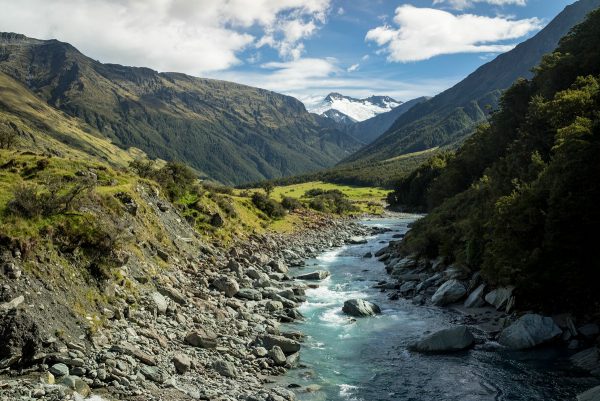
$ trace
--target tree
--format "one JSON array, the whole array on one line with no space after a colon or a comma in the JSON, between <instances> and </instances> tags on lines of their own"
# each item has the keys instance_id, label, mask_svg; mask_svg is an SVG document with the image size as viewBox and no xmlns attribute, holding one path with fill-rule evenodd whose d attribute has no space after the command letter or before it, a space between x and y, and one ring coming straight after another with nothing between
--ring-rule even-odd
<instances>
[{"instance_id":1,"label":"tree","mask_svg":"<svg viewBox=\"0 0 600 401\"><path fill-rule=\"evenodd\" d=\"M274 189L275 187L275 185L270 181L263 181L265 182L261 183L261 187L265 192L268 198L270 195Z\"/></svg>"}]
</instances>

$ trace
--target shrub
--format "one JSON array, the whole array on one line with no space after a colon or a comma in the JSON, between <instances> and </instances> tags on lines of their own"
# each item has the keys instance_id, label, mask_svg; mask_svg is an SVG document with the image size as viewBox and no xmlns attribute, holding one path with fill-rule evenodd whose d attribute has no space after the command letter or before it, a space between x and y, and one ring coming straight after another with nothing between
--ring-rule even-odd
<instances>
[{"instance_id":1,"label":"shrub","mask_svg":"<svg viewBox=\"0 0 600 401\"><path fill-rule=\"evenodd\" d=\"M274 200L269 198L261 193L257 192L252 195L252 201L254 205L268 216L272 218L280 218L285 216L285 210L282 205Z\"/></svg>"},{"instance_id":2,"label":"shrub","mask_svg":"<svg viewBox=\"0 0 600 401\"><path fill-rule=\"evenodd\" d=\"M312 209L323 212L340 214L357 211L358 210L350 201L345 194L339 190L331 190L313 189L305 192L305 196L312 198L309 203L309 207Z\"/></svg>"},{"instance_id":3,"label":"shrub","mask_svg":"<svg viewBox=\"0 0 600 401\"><path fill-rule=\"evenodd\" d=\"M17 127L14 123L10 123L10 127L2 126L0 129L0 149L10 149L14 147L18 142L19 132Z\"/></svg>"},{"instance_id":4,"label":"shrub","mask_svg":"<svg viewBox=\"0 0 600 401\"><path fill-rule=\"evenodd\" d=\"M303 205L298 199L291 197L284 197L281 202L281 205L287 210L291 211L295 210L300 209L304 206Z\"/></svg>"}]
</instances>

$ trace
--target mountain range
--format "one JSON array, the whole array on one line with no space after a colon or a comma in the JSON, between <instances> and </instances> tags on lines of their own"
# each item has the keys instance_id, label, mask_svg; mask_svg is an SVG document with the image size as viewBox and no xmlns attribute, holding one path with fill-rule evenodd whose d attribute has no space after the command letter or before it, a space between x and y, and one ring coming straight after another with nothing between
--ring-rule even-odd
<instances>
[{"instance_id":1,"label":"mountain range","mask_svg":"<svg viewBox=\"0 0 600 401\"><path fill-rule=\"evenodd\" d=\"M307 112L303 104L294 98L269 91L224 81L197 78L177 73L159 73L150 69L100 63L82 54L71 45L55 40L39 40L12 33L2 33L0 37L0 71L22 84L50 106L78 119L81 123L124 149L135 146L152 157L186 162L203 175L227 184L234 184L301 173L331 166L355 151L362 145L360 141L322 122L323 118Z\"/></svg>"},{"instance_id":2,"label":"mountain range","mask_svg":"<svg viewBox=\"0 0 600 401\"><path fill-rule=\"evenodd\" d=\"M403 103L388 96L372 96L363 99L359 99L333 92L329 94L320 102L308 108L310 112L334 119L337 122L348 124L364 121L383 113L389 112Z\"/></svg>"},{"instance_id":3,"label":"mountain range","mask_svg":"<svg viewBox=\"0 0 600 401\"><path fill-rule=\"evenodd\" d=\"M458 84L427 101L420 103L399 117L388 130L374 141L342 162L347 164L383 161L400 155L413 153L436 147L456 147L467 137L472 134L476 126L485 121L492 111L496 109L503 91L510 86L520 77L527 78L532 77L532 69L538 65L543 55L554 50L562 37L568 33L571 28L582 21L589 12L600 6L600 0L580 0L566 8L542 30L533 37L479 68Z\"/></svg>"}]
</instances>

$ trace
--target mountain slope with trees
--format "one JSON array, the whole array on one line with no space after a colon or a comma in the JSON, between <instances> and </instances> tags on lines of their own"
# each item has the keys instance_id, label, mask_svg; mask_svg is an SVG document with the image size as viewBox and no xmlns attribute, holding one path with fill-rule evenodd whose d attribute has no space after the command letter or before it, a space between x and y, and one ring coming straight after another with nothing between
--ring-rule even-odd
<instances>
[{"instance_id":1,"label":"mountain slope with trees","mask_svg":"<svg viewBox=\"0 0 600 401\"><path fill-rule=\"evenodd\" d=\"M485 121L491 111L497 107L502 91L509 87L520 77L530 78L532 68L538 64L543 55L554 50L560 39L574 26L582 21L589 12L600 6L600 0L581 0L569 6L534 37L520 44L514 49L499 56L494 60L484 65L455 86L425 102L416 106L398 118L389 130L372 143L344 160L344 164L385 160L402 154L411 153L438 146L452 146L460 143L475 131L476 126Z\"/></svg>"},{"instance_id":2,"label":"mountain slope with trees","mask_svg":"<svg viewBox=\"0 0 600 401\"><path fill-rule=\"evenodd\" d=\"M500 110L491 117L490 124L481 126L456 154L439 154L403 181L389 200L396 205L407 204L429 210L429 214L415 225L402 244L404 252L433 258L440 256L455 264L471 270L481 270L487 281L496 285L515 285L518 293L517 299L525 306L578 310L582 313L596 311L600 302L600 265L596 250L596 232L600 223L600 162L600 52L597 45L600 34L600 10L596 10L562 39L556 51L544 57L531 80L519 80L502 97Z\"/></svg>"},{"instance_id":3,"label":"mountain slope with trees","mask_svg":"<svg viewBox=\"0 0 600 401\"><path fill-rule=\"evenodd\" d=\"M291 97L260 89L223 81L196 78L179 73L161 73L145 68L136 68L100 63L87 57L68 44L53 40L45 41L28 38L22 35L6 33L0 35L0 70L25 85L50 105L83 121L122 148L138 147L152 157L184 161L207 176L225 183L237 183L301 173L331 166L360 147L360 142L340 131L322 125L317 117L307 112L301 102Z\"/></svg>"}]
</instances>

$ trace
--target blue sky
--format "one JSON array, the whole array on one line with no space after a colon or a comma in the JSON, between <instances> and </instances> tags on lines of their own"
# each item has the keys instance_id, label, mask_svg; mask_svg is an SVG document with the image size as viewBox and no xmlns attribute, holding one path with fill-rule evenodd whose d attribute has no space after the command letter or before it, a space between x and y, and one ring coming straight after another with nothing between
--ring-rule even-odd
<instances>
[{"instance_id":1,"label":"blue sky","mask_svg":"<svg viewBox=\"0 0 600 401\"><path fill-rule=\"evenodd\" d=\"M310 104L332 91L358 97L374 94L389 95L404 101L423 95L433 95L453 85L481 65L536 33L573 0L213 0L43 0L0 0L0 30L18 32L42 39L56 38L71 43L87 55L104 62L150 67L160 71L179 71L193 75L234 81L293 95Z\"/></svg>"}]
</instances>

